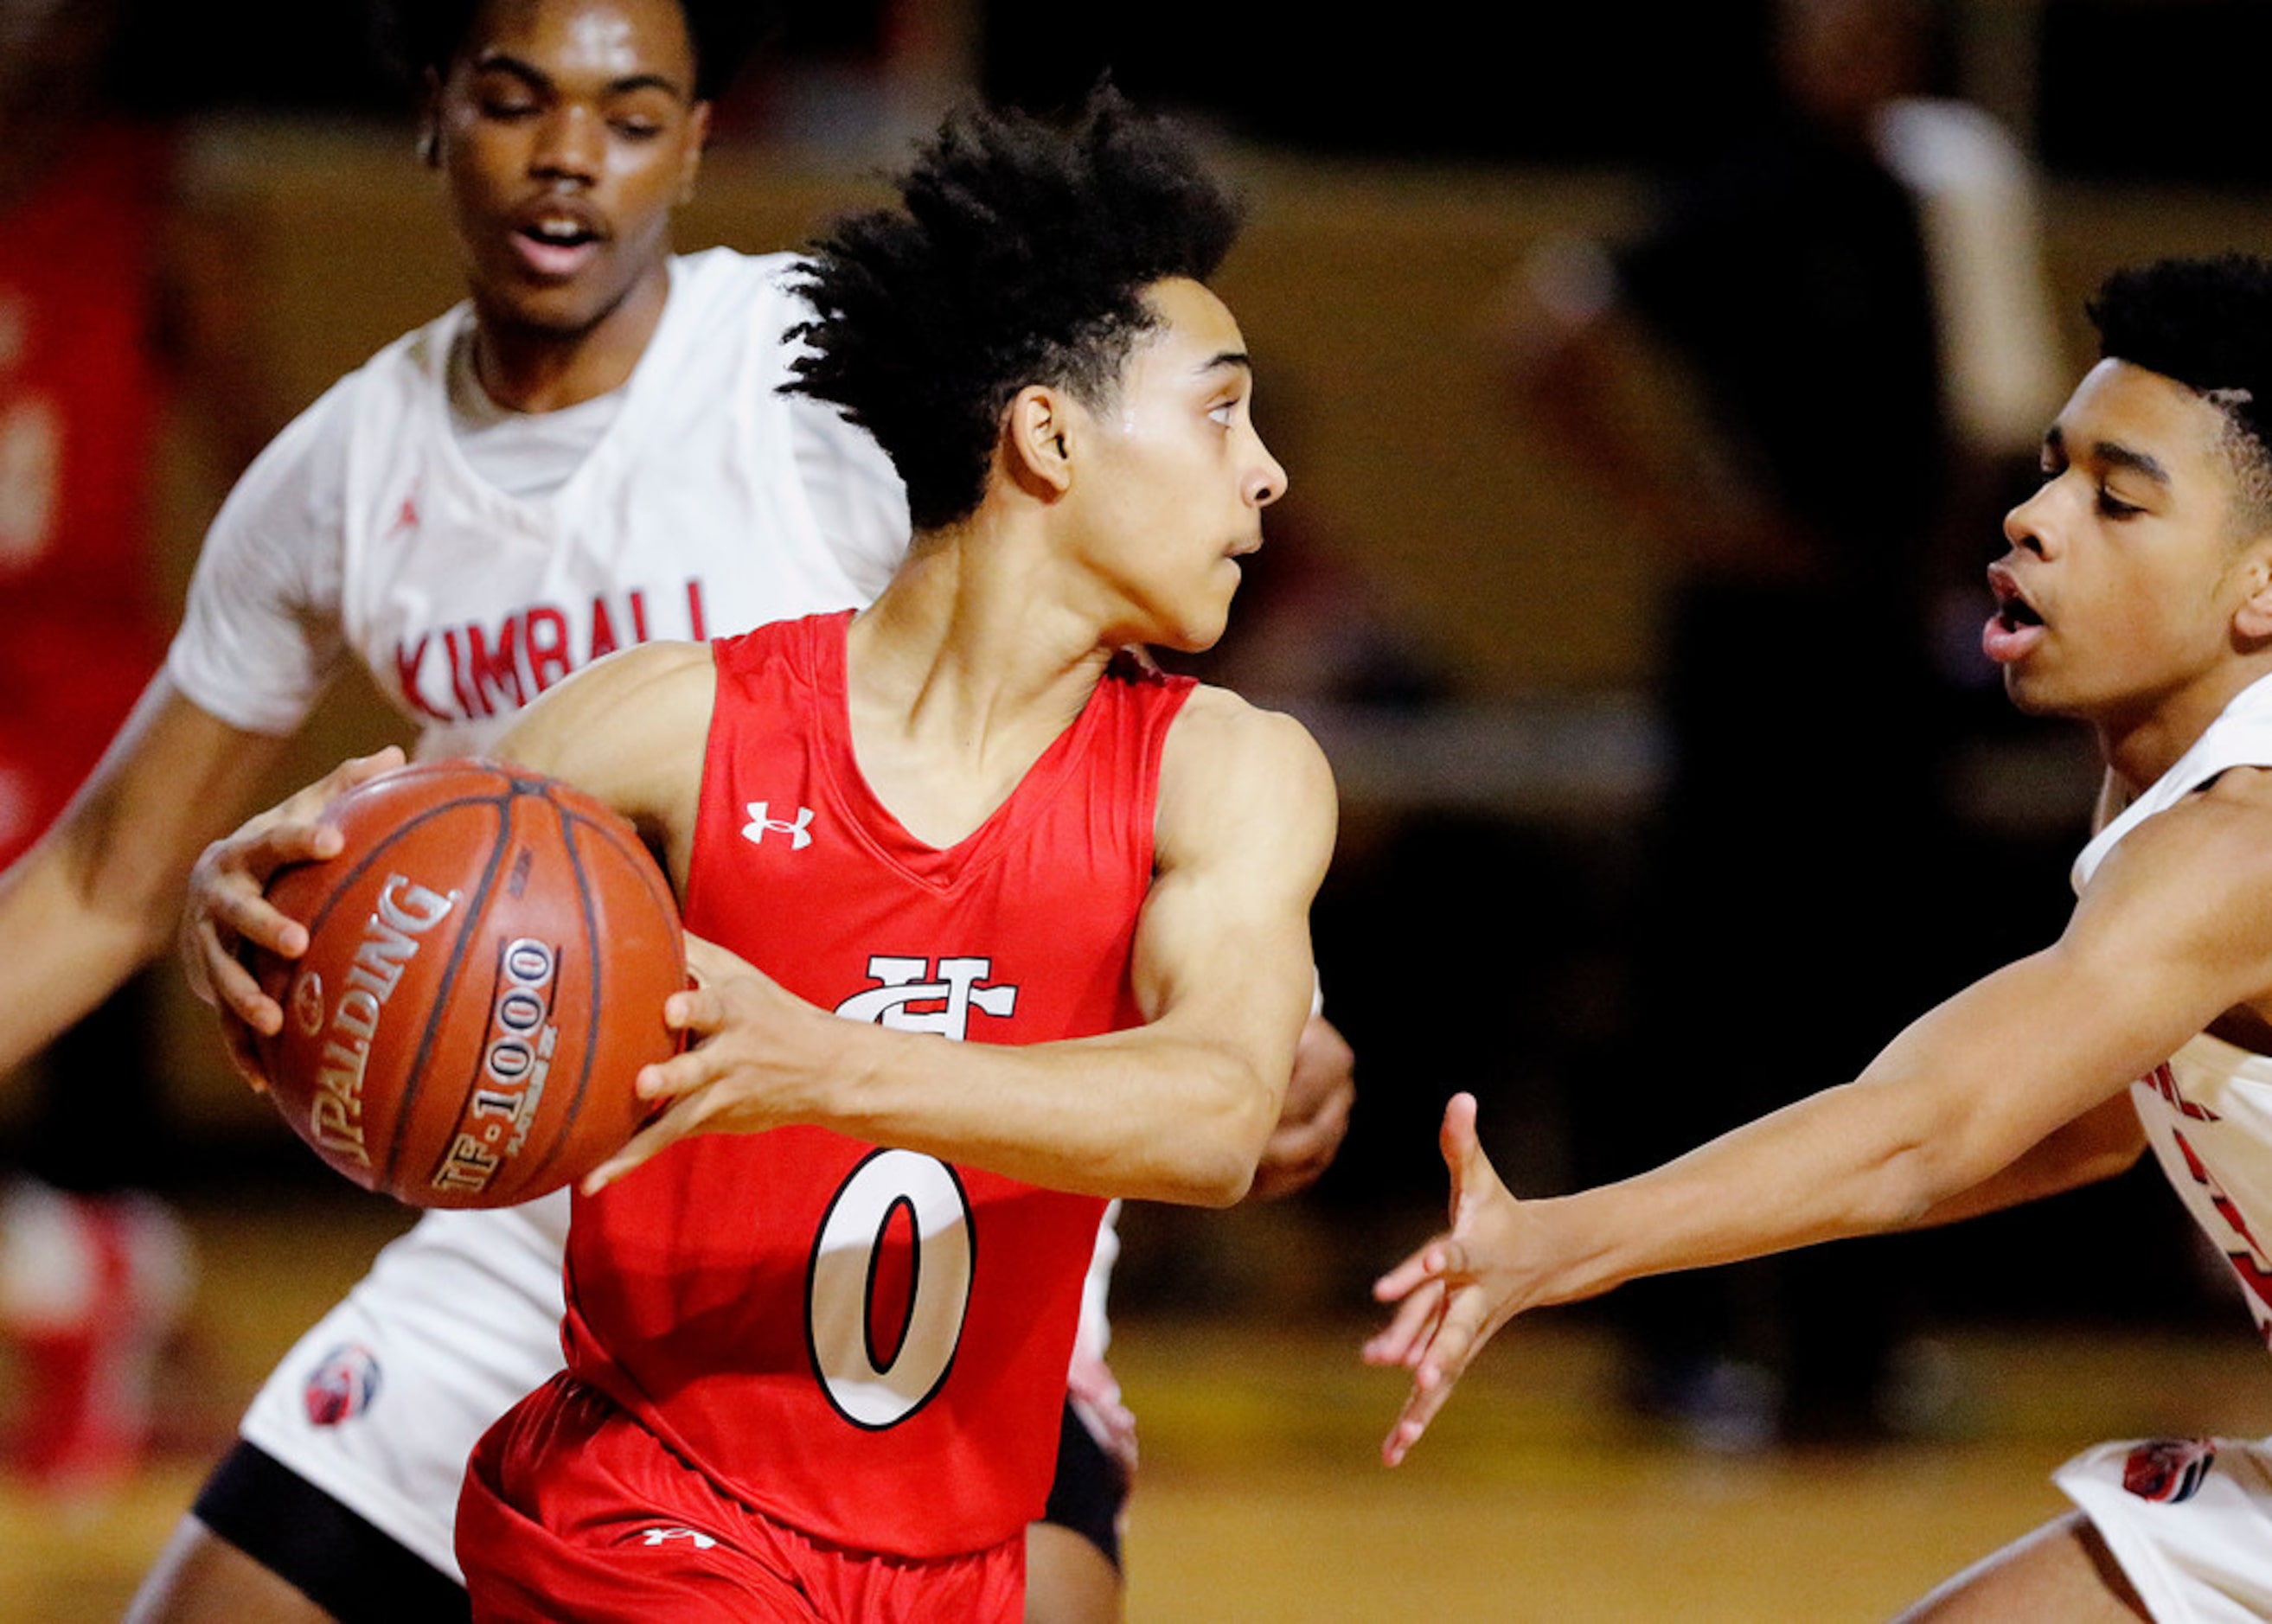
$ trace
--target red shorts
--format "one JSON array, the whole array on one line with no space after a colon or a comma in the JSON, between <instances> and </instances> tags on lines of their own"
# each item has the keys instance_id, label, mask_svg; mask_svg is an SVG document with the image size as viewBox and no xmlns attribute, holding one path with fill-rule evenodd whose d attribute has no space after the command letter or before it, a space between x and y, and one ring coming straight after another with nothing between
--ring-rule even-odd
<instances>
[{"instance_id":1,"label":"red shorts","mask_svg":"<svg viewBox=\"0 0 2272 1624\"><path fill-rule=\"evenodd\" d=\"M555 1624L565 1619L582 1624L706 1624L713 1620L744 1624L1019 1624L1023 1613L1025 1559L1023 1534L981 1553L941 1559L902 1558L840 1547L813 1538L727 1497L607 1398L562 1374L506 1413L476 1445L461 1492L456 1546L477 1624Z\"/></svg>"}]
</instances>

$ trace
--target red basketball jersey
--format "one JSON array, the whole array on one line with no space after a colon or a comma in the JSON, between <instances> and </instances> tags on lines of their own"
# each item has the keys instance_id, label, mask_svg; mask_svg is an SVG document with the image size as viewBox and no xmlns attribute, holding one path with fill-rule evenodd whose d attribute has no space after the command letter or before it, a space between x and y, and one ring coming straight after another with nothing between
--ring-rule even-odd
<instances>
[{"instance_id":1,"label":"red basketball jersey","mask_svg":"<svg viewBox=\"0 0 2272 1624\"><path fill-rule=\"evenodd\" d=\"M808 1128L689 1141L576 1210L569 1247L564 1339L572 1373L606 1392L729 1494L823 1540L920 1558L973 1551L1010 1538L1041 1514L1052 1472L1080 1292L1104 1203ZM845 1017L975 1042L1031 1043L1090 1036L1140 1024L1129 984L1132 940L1152 875L1154 811L1162 741L1192 686L1186 679L1110 677L984 826L945 851L916 841L872 796L855 764L847 715L844 614L777 624L714 645L718 686L684 914L689 929L730 947L803 997Z\"/></svg>"}]
</instances>

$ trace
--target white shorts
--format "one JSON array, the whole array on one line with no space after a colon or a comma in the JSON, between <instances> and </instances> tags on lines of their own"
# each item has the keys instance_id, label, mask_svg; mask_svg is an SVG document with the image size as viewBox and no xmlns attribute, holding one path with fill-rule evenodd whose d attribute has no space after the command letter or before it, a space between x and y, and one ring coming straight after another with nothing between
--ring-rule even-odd
<instances>
[{"instance_id":1,"label":"white shorts","mask_svg":"<svg viewBox=\"0 0 2272 1624\"><path fill-rule=\"evenodd\" d=\"M369 1274L296 1345L272 1374L239 1425L243 1438L452 1578L463 1580L454 1552L454 1516L467 1460L482 1434L506 1410L562 1368L563 1257L571 1203L565 1190L517 1209L431 1212L380 1252ZM1110 1214L1102 1226L1085 1292L1080 1347L1101 1360L1109 1335L1103 1300L1117 1244Z\"/></svg>"},{"instance_id":2,"label":"white shorts","mask_svg":"<svg viewBox=\"0 0 2272 1624\"><path fill-rule=\"evenodd\" d=\"M240 1423L242 1437L452 1578L462 1578L453 1549L454 1516L467 1456L479 1438L505 1410L561 1368L562 1255L570 1201L565 1191L522 1207L500 1211L431 1212L380 1253L369 1274L293 1348L271 1375Z\"/></svg>"},{"instance_id":3,"label":"white shorts","mask_svg":"<svg viewBox=\"0 0 2272 1624\"><path fill-rule=\"evenodd\" d=\"M2158 1624L2259 1624L2272 1617L2272 1441L2193 1440L2132 1441L2103 1444L2075 1457L2053 1474L2053 1480L2089 1517Z\"/></svg>"}]
</instances>

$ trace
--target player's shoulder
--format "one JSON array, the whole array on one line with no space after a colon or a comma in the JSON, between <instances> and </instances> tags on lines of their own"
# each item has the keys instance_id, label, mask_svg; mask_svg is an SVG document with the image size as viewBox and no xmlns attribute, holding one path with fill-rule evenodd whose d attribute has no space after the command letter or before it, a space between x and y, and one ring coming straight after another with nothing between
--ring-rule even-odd
<instances>
[{"instance_id":1,"label":"player's shoulder","mask_svg":"<svg viewBox=\"0 0 2272 1624\"><path fill-rule=\"evenodd\" d=\"M1192 816L1209 822L1226 816L1259 816L1289 828L1317 823L1329 832L1335 817L1335 793L1331 768L1322 749L1304 725L1289 715L1255 705L1230 690L1203 684L1195 686L1170 729L1161 764L1161 808L1167 816Z\"/></svg>"},{"instance_id":2,"label":"player's shoulder","mask_svg":"<svg viewBox=\"0 0 2272 1624\"><path fill-rule=\"evenodd\" d=\"M527 710L504 742L506 751L546 771L579 778L565 764L587 763L599 755L617 757L627 772L654 756L700 752L699 742L706 736L715 689L714 667L707 643L657 641L622 649L571 675Z\"/></svg>"},{"instance_id":3,"label":"player's shoulder","mask_svg":"<svg viewBox=\"0 0 2272 1624\"><path fill-rule=\"evenodd\" d=\"M1244 759L1255 756L1269 770L1295 768L1330 774L1324 753L1306 727L1291 715L1259 706L1229 689L1203 683L1195 684L1177 716L1170 734L1170 747L1214 755L1226 754Z\"/></svg>"},{"instance_id":4,"label":"player's shoulder","mask_svg":"<svg viewBox=\"0 0 2272 1624\"><path fill-rule=\"evenodd\" d=\"M2229 769L2156 818L2148 819L2138 833L2155 831L2165 842L2201 861L2234 868L2237 873L2272 875L2272 766L2235 766Z\"/></svg>"},{"instance_id":5,"label":"player's shoulder","mask_svg":"<svg viewBox=\"0 0 2272 1624\"><path fill-rule=\"evenodd\" d=\"M681 313L693 327L745 325L751 323L802 319L807 309L796 286L796 274L802 262L790 253L750 255L730 248L715 247L677 257L672 263L672 299L682 306Z\"/></svg>"},{"instance_id":6,"label":"player's shoulder","mask_svg":"<svg viewBox=\"0 0 2272 1624\"><path fill-rule=\"evenodd\" d=\"M2135 890L2142 889L2198 897L2230 912L2235 898L2261 896L2272 902L2272 766L2234 766L2159 813L2142 820L2110 854L2090 889ZM2263 911L2272 920L2272 905Z\"/></svg>"},{"instance_id":7,"label":"player's shoulder","mask_svg":"<svg viewBox=\"0 0 2272 1624\"><path fill-rule=\"evenodd\" d=\"M706 687L714 681L715 667L713 647L707 641L659 640L626 646L600 659L570 679L632 700L688 689Z\"/></svg>"}]
</instances>

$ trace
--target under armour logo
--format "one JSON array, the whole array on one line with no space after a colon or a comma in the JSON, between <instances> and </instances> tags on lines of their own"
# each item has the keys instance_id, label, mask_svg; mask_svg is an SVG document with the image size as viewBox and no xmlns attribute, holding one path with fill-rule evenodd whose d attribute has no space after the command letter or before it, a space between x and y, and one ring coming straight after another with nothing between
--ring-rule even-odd
<instances>
[{"instance_id":1,"label":"under armour logo","mask_svg":"<svg viewBox=\"0 0 2272 1624\"><path fill-rule=\"evenodd\" d=\"M714 1538L687 1527L649 1528L643 1532L643 1544L649 1547L658 1547L671 1540L681 1539L691 1541L698 1550L712 1549L719 1543Z\"/></svg>"},{"instance_id":2,"label":"under armour logo","mask_svg":"<svg viewBox=\"0 0 2272 1624\"><path fill-rule=\"evenodd\" d=\"M1017 992L1015 985L979 985L990 972L990 958L953 957L938 960L937 978L930 980L931 960L876 955L868 961L868 975L881 985L848 997L833 1010L839 1016L896 1030L936 1032L958 1040L965 1037L971 1009L998 1018L1008 1018L1014 1012ZM942 1004L943 1008L916 1011L908 1007L916 1002Z\"/></svg>"},{"instance_id":3,"label":"under armour logo","mask_svg":"<svg viewBox=\"0 0 2272 1624\"><path fill-rule=\"evenodd\" d=\"M762 801L747 803L746 809L751 820L742 831L744 837L754 844L761 844L766 831L789 835L792 850L801 850L811 844L813 838L808 830L815 814L810 808L799 807L794 820L776 819L770 816L770 802Z\"/></svg>"}]
</instances>

